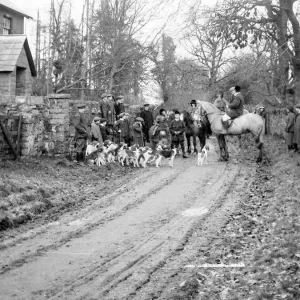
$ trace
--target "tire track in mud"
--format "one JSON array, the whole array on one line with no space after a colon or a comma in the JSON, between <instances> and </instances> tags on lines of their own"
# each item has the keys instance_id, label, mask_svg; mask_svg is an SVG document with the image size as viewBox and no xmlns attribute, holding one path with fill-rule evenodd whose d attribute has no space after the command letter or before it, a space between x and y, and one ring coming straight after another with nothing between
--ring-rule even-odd
<instances>
[{"instance_id":1,"label":"tire track in mud","mask_svg":"<svg viewBox=\"0 0 300 300\"><path fill-rule=\"evenodd\" d=\"M94 296L90 298L86 295L78 299L115 299L113 300L121 299L132 300L135 295L146 285L151 282L151 278L156 272L160 272L164 267L170 259L175 259L182 254L185 247L189 244L191 235L192 235L196 227L203 225L209 218L213 216L214 212L212 210L216 208L219 204L214 203L212 209L199 220L191 221L189 225L189 228L185 234L178 243L176 247L171 251L162 259L157 259L155 263L150 267L152 268L143 275L143 271L135 269L130 270L130 275L125 274L123 280L118 280L114 285L110 285L108 289L107 287L102 293L98 293ZM222 200L228 191L231 187L231 185L224 191L220 191L223 185L219 183L218 189L213 197L215 201L218 197L217 203L222 202ZM236 176L238 175L239 169L234 173L227 177L225 172L219 176L211 186L216 186L222 175L228 179L231 184ZM150 289L157 289L157 286L162 284L161 281ZM127 285L127 292L125 296L124 290L126 290ZM136 299L141 300L140 295ZM132 288L128 290L128 286L131 286ZM170 274L171 278L175 274ZM144 299L149 299L149 295ZM150 262L147 264L151 264L151 260Z\"/></svg>"},{"instance_id":2,"label":"tire track in mud","mask_svg":"<svg viewBox=\"0 0 300 300\"><path fill-rule=\"evenodd\" d=\"M128 300L171 299L193 299L189 293L179 295L178 290L180 285L191 277L196 278L197 270L185 268L186 265L197 265L197 260L203 255L203 251L214 247L215 240L222 238L218 234L218 230L228 222L230 214L232 213L242 200L241 197L247 197L247 190L250 186L252 182L247 178L254 176L255 170L253 166L245 170L244 166L241 166L235 177L245 181L236 188L233 180L222 196L215 204L207 215L195 225L195 227L188 232L186 236L186 242L183 249L174 253L164 261L164 266L160 268L156 268L153 273L149 273L149 278L139 286L126 298L121 298ZM117 298L106 298L109 299L119 299Z\"/></svg>"},{"instance_id":3,"label":"tire track in mud","mask_svg":"<svg viewBox=\"0 0 300 300\"><path fill-rule=\"evenodd\" d=\"M129 193L132 201L120 208L116 211L100 218L99 217L91 222L87 219L87 223L83 228L72 230L67 230L68 234L62 238L57 239L57 236L53 233L54 239L51 243L44 246L42 241L38 243L43 246L35 247L33 251L26 251L26 254L16 259L9 260L12 251L11 247L7 248L8 254L6 257L4 251L1 252L1 262L5 262L5 266L1 266L0 276L11 270L18 268L27 263L31 262L36 258L42 255L48 251L57 249L75 238L80 238L96 227L103 225L107 222L119 217L124 214L129 210L139 205L151 195L156 193L165 186L173 182L178 176L181 171L186 168L186 164L180 164L179 169L164 169L164 174L160 173L158 169L147 168L148 173L144 173L144 176L135 178L130 182L121 187L111 194L105 196L92 206L80 213L81 217L90 212L100 208L103 211L118 202L119 198L126 198L126 193ZM139 191L135 192L140 196L132 197L135 188L140 186L147 182L151 181L156 175L157 177L154 186L152 186L143 194ZM36 236L36 238L45 233L44 231ZM30 240L30 245L34 244L34 241ZM15 247L20 247L19 242ZM64 230L59 227L59 231ZM161 181L160 177L164 177ZM100 210L97 214L101 214ZM77 215L75 219L79 219ZM92 193L95 193L92 188ZM27 236L26 240L30 238Z\"/></svg>"},{"instance_id":4,"label":"tire track in mud","mask_svg":"<svg viewBox=\"0 0 300 300\"><path fill-rule=\"evenodd\" d=\"M9 271L22 266L24 264L32 261L36 257L43 255L43 253L50 250L54 250L67 243L71 240L75 238L79 238L95 228L104 224L124 214L128 210L134 208L147 199L148 196L155 193L161 189L166 185L169 184L178 177L178 174L174 174L163 181L159 181L157 185L150 189L149 191L135 199L133 202L126 205L120 209L120 210L99 219L95 222L89 223L82 229L73 230L64 237L58 240L54 240L54 242L46 246L42 246L34 250L34 252L28 253L25 255L8 263L7 257L5 257L2 250L1 257L1 261L6 262L6 265L1 267L0 275L4 274ZM85 214L89 212L98 208L105 209L114 204L117 200L120 195L127 192L132 193L131 187L138 186L145 182L150 180L149 176L147 179L143 179L139 178L132 183L131 182L123 186L113 193L108 195L104 197L99 201L102 201L83 213ZM151 177L155 176L157 172L153 172ZM11 248L8 248L8 251L11 252ZM20 246L17 243L16 247ZM29 237L25 238L29 240ZM43 234L43 232L39 234Z\"/></svg>"},{"instance_id":5,"label":"tire track in mud","mask_svg":"<svg viewBox=\"0 0 300 300\"><path fill-rule=\"evenodd\" d=\"M47 297L53 299L123 299L130 299L142 291L153 282L152 277L163 268L167 261L183 250L190 241L189 237L192 233L196 218L190 218L189 221L181 216L181 212L192 206L197 199L198 194L210 195L208 185L216 190L209 198L213 201L221 195L214 193L220 191L224 181L223 177L230 181L231 176L237 172L231 169L227 165L217 164L202 168L193 169L194 161L186 160L187 164L180 160L174 169L151 169L146 172L143 179L133 180L128 184L124 186L121 195L109 195L105 198L107 205L105 214L100 200L87 210L83 211L80 215L84 216L87 212L92 212L96 207L103 209L92 219L88 219L83 229L72 230L65 236L54 242L45 247L26 261L22 263L28 262L26 268L43 262L43 257L48 257L51 249L62 251L67 248L65 244L71 241L71 249L76 244L76 240L83 242L111 224L134 214L142 206L147 209L148 198L152 200L156 197L167 195L165 189L173 189L175 193L180 193L179 187L181 183L188 189L187 193L181 195L183 199L177 200L178 207L173 205L171 209L156 217L154 225L150 218L148 222L143 222L142 226L138 223L131 223L145 234L136 241L132 242L123 237L122 242L100 260L97 252L91 256L91 260L95 259L95 261L86 261L87 265L82 269L80 264L76 264L76 272L72 274L68 267L63 270L69 273L57 273L56 282L49 280L42 291L36 288L26 287L21 299L39 299ZM189 195L189 184L183 182L181 171L188 177L190 171L196 174L204 173L203 178L197 180L203 185L191 190ZM20 267L20 269L10 273L6 270L6 277L13 276L22 269L24 275L24 268ZM148 183L145 189L141 186ZM125 197L129 198L125 204ZM107 209L113 205L112 210ZM206 219L203 215L200 219ZM145 230L149 226L151 230ZM85 258L79 258L84 262Z\"/></svg>"},{"instance_id":6,"label":"tire track in mud","mask_svg":"<svg viewBox=\"0 0 300 300\"><path fill-rule=\"evenodd\" d=\"M92 274L88 274L85 278L80 278L80 281L74 282L71 286L52 297L49 299L60 299L76 289L73 300L78 294L78 289L80 286L88 284L90 289L97 290L97 295L95 299L104 299L110 291L119 285L125 283L132 277L137 267L139 267L148 260L153 260L155 256L160 256L161 247L170 241L169 240L161 242L157 245L155 241L156 233L141 245L130 250L129 252L133 252L135 256L140 255L135 259L129 261L127 265L111 275L106 275L104 271L103 264L94 269ZM168 257L174 255L173 250L177 251L185 245L188 241L186 230L183 233L184 237L176 240L176 244L169 246L168 253L164 259L156 258L154 266L151 267L150 275L145 276L148 278L143 279L141 283L134 283L139 287L149 280L149 276L158 269L162 267ZM162 226L163 230L160 234L162 236L175 236L182 224L182 217L177 217L172 223L167 226ZM192 203L200 192L206 190L203 186L202 188L196 189L191 197L189 202ZM220 175L211 183L212 187L216 185L228 170L226 167ZM146 246L146 245L152 242L151 246L148 246L149 250L145 253L139 253L141 248ZM195 220L191 219L186 224L186 226L190 227L189 232L193 226ZM88 283L97 280L97 286L92 288ZM84 294L79 299L90 299L88 294ZM117 294L121 295L124 294L122 286ZM98 278L100 274L104 278L100 284ZM219 184L218 191L219 193L223 180ZM116 256L116 265L121 258ZM115 296L107 299L120 299ZM114 265L110 264L108 268L114 268ZM211 176L205 181L210 181L213 176ZM219 196L214 193L214 198ZM131 253L122 253L122 255L126 254L128 255ZM100 289L102 293L98 293Z\"/></svg>"}]
</instances>

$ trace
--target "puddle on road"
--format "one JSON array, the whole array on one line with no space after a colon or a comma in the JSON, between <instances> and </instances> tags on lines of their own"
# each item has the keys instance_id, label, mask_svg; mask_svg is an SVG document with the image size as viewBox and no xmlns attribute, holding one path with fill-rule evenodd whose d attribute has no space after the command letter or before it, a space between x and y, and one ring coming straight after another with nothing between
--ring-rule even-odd
<instances>
[{"instance_id":1,"label":"puddle on road","mask_svg":"<svg viewBox=\"0 0 300 300\"><path fill-rule=\"evenodd\" d=\"M198 207L200 208L194 208L188 209L182 212L182 216L189 217L200 216L207 213L208 211L208 209L203 207Z\"/></svg>"}]
</instances>

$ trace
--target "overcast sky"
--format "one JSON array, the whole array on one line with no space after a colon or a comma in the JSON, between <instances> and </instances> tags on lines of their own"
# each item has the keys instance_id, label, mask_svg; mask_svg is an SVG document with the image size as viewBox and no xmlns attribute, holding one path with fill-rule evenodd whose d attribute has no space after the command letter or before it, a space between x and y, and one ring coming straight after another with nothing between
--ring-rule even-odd
<instances>
[{"instance_id":1,"label":"overcast sky","mask_svg":"<svg viewBox=\"0 0 300 300\"><path fill-rule=\"evenodd\" d=\"M25 28L28 39L30 44L33 52L35 45L35 27L37 15L38 10L39 10L42 21L47 24L48 22L48 13L50 9L50 4L51 0L9 0L12 2L33 18L35 20L26 20ZM184 55L184 46L181 42L182 38L180 34L181 32L183 16L179 14L178 16L169 21L167 26L165 32L173 38L177 46L177 51L179 55ZM80 19L83 4L85 0L71 0L72 6L72 13L75 19ZM159 23L163 24L167 19L172 10L176 10L176 5L171 5L170 10L162 13ZM181 1L182 5L181 13L183 13L185 5L188 7L188 4L191 4L195 1L200 1L198 0L184 0L186 1ZM215 4L218 0L201 0L202 4L210 6ZM174 0L174 4L181 0ZM152 22L151 27L156 26ZM150 27L149 30L153 30ZM56 2L57 0L53 0Z\"/></svg>"}]
</instances>

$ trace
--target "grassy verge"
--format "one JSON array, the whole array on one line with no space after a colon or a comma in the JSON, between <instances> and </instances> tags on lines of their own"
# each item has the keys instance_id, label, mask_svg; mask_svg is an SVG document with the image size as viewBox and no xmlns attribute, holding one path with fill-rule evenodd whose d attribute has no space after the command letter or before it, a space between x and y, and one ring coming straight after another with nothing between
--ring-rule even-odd
<instances>
[{"instance_id":1,"label":"grassy verge","mask_svg":"<svg viewBox=\"0 0 300 300\"><path fill-rule=\"evenodd\" d=\"M64 210L68 210L74 207L83 206L100 196L113 185L108 183L124 176L129 173L133 172L132 168L126 168L122 167L117 164L111 164L100 168L95 166L81 166L66 160L45 158L38 159L28 159L21 162L9 161L0 162L0 231L15 227L28 222L42 217L46 220L54 220L62 214Z\"/></svg>"}]
</instances>

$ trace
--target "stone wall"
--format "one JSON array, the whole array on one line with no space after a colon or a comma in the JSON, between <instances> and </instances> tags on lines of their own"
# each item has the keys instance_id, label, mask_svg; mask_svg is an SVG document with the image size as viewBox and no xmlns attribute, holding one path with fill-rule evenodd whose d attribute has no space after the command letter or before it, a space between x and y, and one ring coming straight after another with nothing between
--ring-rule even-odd
<instances>
[{"instance_id":1,"label":"stone wall","mask_svg":"<svg viewBox=\"0 0 300 300\"><path fill-rule=\"evenodd\" d=\"M51 155L65 155L68 151L69 135L69 124L70 120L69 115L69 95L49 95L46 97L16 97L15 103L0 103L0 114L5 115L18 115L22 114L23 118L23 124L21 130L21 143L20 152L21 156L38 156L44 153ZM13 157L11 152L3 135L2 130L0 130L0 159Z\"/></svg>"}]
</instances>

